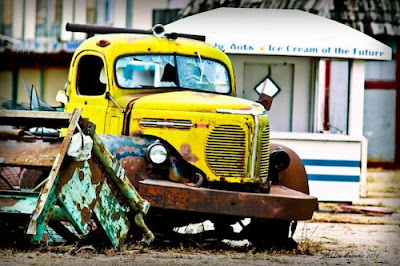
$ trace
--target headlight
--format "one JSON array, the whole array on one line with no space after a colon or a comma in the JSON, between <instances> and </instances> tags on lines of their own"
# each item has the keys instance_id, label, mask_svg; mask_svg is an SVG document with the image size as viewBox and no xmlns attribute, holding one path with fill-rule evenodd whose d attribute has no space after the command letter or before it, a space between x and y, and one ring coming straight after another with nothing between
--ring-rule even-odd
<instances>
[{"instance_id":1,"label":"headlight","mask_svg":"<svg viewBox=\"0 0 400 266\"><path fill-rule=\"evenodd\" d=\"M151 144L148 148L147 156L150 161L155 164L161 164L166 161L167 157L168 159L168 154L167 150L163 144L162 144L158 141L154 142L156 143Z\"/></svg>"}]
</instances>

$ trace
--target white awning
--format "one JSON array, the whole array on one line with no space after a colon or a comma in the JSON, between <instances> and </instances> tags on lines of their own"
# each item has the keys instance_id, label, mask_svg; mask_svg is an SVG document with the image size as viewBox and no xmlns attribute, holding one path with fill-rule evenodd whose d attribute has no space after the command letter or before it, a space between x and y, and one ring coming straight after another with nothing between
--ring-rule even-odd
<instances>
[{"instance_id":1,"label":"white awning","mask_svg":"<svg viewBox=\"0 0 400 266\"><path fill-rule=\"evenodd\" d=\"M206 42L219 48L229 54L258 54L273 55L306 56L330 58L347 58L381 60L390 60L392 56L392 51L390 47L365 34L345 25L323 17L298 10L239 8L220 8L187 17L164 26L168 32L175 32L202 35L206 36Z\"/></svg>"}]
</instances>

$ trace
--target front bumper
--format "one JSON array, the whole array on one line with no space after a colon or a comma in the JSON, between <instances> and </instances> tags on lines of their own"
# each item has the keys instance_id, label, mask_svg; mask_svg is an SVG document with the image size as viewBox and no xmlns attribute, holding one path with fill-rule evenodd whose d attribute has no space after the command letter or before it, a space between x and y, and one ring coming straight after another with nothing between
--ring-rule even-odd
<instances>
[{"instance_id":1,"label":"front bumper","mask_svg":"<svg viewBox=\"0 0 400 266\"><path fill-rule=\"evenodd\" d=\"M270 193L266 194L262 193L253 193L190 187L184 184L161 180L146 179L139 182L137 189L141 196L150 202L151 206L160 208L213 214L230 215L243 217L272 219L283 220L310 220L317 205L317 198L279 185L272 185Z\"/></svg>"}]
</instances>

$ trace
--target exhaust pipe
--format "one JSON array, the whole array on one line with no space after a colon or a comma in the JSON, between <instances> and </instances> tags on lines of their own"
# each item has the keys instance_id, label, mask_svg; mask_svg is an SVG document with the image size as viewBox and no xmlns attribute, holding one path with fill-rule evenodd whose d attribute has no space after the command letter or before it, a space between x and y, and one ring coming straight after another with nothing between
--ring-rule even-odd
<instances>
[{"instance_id":1,"label":"exhaust pipe","mask_svg":"<svg viewBox=\"0 0 400 266\"><path fill-rule=\"evenodd\" d=\"M164 37L166 32L164 26L160 24L157 24L152 27L152 32L154 36L159 37Z\"/></svg>"},{"instance_id":2,"label":"exhaust pipe","mask_svg":"<svg viewBox=\"0 0 400 266\"><path fill-rule=\"evenodd\" d=\"M166 33L164 27L160 24L153 26L152 30L143 30L137 29L121 28L105 26L94 25L88 24L84 24L66 23L66 31L77 32L82 32L87 33L87 38L92 37L96 34L122 33L145 34L153 34L158 37L166 36L168 38L172 39L176 39L177 37L181 37L188 38L205 42L205 36L182 33Z\"/></svg>"}]
</instances>

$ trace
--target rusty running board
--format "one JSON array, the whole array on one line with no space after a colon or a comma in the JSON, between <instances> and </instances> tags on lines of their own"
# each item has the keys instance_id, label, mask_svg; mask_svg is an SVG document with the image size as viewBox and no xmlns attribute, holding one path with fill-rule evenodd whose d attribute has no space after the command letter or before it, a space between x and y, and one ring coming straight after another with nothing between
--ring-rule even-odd
<instances>
[{"instance_id":1,"label":"rusty running board","mask_svg":"<svg viewBox=\"0 0 400 266\"><path fill-rule=\"evenodd\" d=\"M317 198L288 188L280 185L272 185L270 194L258 193L240 192L202 188L191 187L184 184L161 180L147 179L139 182L138 191L143 197L149 201L152 207L156 207L174 210L180 210L198 212L213 214L217 214L270 219L287 220L310 220L317 205Z\"/></svg>"}]
</instances>

